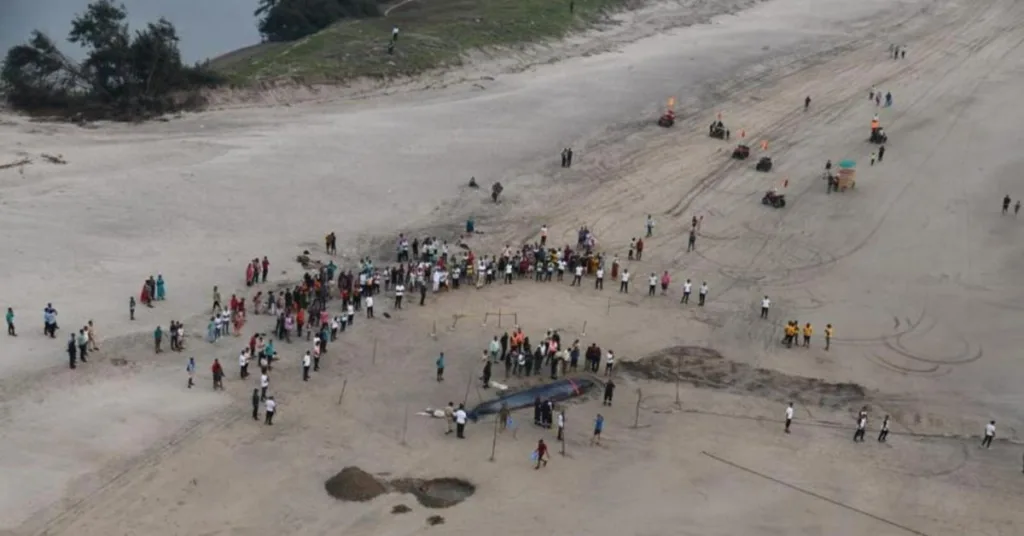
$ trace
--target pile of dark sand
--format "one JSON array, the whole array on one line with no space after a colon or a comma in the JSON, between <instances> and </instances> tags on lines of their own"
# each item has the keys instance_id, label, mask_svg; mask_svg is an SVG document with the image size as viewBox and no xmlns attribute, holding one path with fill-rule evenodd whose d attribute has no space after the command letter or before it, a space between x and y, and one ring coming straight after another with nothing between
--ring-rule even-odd
<instances>
[{"instance_id":1,"label":"pile of dark sand","mask_svg":"<svg viewBox=\"0 0 1024 536\"><path fill-rule=\"evenodd\" d=\"M325 488L328 494L339 500L363 502L371 500L387 491L386 486L370 474L357 467L351 466L346 468L325 482Z\"/></svg>"}]
</instances>

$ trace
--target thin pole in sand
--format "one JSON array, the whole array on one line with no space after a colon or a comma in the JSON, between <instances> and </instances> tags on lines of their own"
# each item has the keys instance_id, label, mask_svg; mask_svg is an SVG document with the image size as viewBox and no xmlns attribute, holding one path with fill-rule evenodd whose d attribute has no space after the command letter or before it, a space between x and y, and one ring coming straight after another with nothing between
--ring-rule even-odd
<instances>
[{"instance_id":1,"label":"thin pole in sand","mask_svg":"<svg viewBox=\"0 0 1024 536\"><path fill-rule=\"evenodd\" d=\"M586 335L586 333L587 321L584 321L582 331L581 336L585 337Z\"/></svg>"},{"instance_id":2,"label":"thin pole in sand","mask_svg":"<svg viewBox=\"0 0 1024 536\"><path fill-rule=\"evenodd\" d=\"M463 403L464 405L468 403L468 397L472 384L473 376L473 372L469 372L467 380L467 384L464 398Z\"/></svg>"},{"instance_id":3,"label":"thin pole in sand","mask_svg":"<svg viewBox=\"0 0 1024 536\"><path fill-rule=\"evenodd\" d=\"M635 412L635 419L634 423L633 428L638 428L640 409L642 398L642 391L639 387L637 390L637 400Z\"/></svg>"},{"instance_id":4,"label":"thin pole in sand","mask_svg":"<svg viewBox=\"0 0 1024 536\"><path fill-rule=\"evenodd\" d=\"M343 398L347 384L347 379L344 379L342 389L338 399L337 405L340 406L342 403Z\"/></svg>"},{"instance_id":5,"label":"thin pole in sand","mask_svg":"<svg viewBox=\"0 0 1024 536\"><path fill-rule=\"evenodd\" d=\"M403 426L400 445L407 446L406 439L408 420L408 404L406 404L404 409L404 413Z\"/></svg>"},{"instance_id":6,"label":"thin pole in sand","mask_svg":"<svg viewBox=\"0 0 1024 536\"><path fill-rule=\"evenodd\" d=\"M502 314L502 310L503 309L499 308L498 315L498 326L499 330L501 328Z\"/></svg>"},{"instance_id":7,"label":"thin pole in sand","mask_svg":"<svg viewBox=\"0 0 1024 536\"><path fill-rule=\"evenodd\" d=\"M611 297L609 297L607 303L606 315L610 315L611 301L612 301Z\"/></svg>"},{"instance_id":8,"label":"thin pole in sand","mask_svg":"<svg viewBox=\"0 0 1024 536\"><path fill-rule=\"evenodd\" d=\"M431 330L430 337L434 339L438 338L437 337L436 322L436 319L433 323L432 332Z\"/></svg>"},{"instance_id":9,"label":"thin pole in sand","mask_svg":"<svg viewBox=\"0 0 1024 536\"><path fill-rule=\"evenodd\" d=\"M495 460L496 449L496 445L499 427L499 416L495 416L495 422L492 441L492 449L489 461L494 462Z\"/></svg>"},{"instance_id":10,"label":"thin pole in sand","mask_svg":"<svg viewBox=\"0 0 1024 536\"><path fill-rule=\"evenodd\" d=\"M565 457L566 453L566 432L565 427L567 419L565 417L565 410L563 407L562 411L563 417L562 421L563 423L561 431L561 437L562 435L561 443L561 447L560 454Z\"/></svg>"},{"instance_id":11,"label":"thin pole in sand","mask_svg":"<svg viewBox=\"0 0 1024 536\"><path fill-rule=\"evenodd\" d=\"M680 386L681 356L677 355L676 371L675 378L675 405L681 409Z\"/></svg>"},{"instance_id":12,"label":"thin pole in sand","mask_svg":"<svg viewBox=\"0 0 1024 536\"><path fill-rule=\"evenodd\" d=\"M372 358L371 362L375 365L375 363L377 352L378 344L378 340L379 339L375 338L373 343Z\"/></svg>"}]
</instances>

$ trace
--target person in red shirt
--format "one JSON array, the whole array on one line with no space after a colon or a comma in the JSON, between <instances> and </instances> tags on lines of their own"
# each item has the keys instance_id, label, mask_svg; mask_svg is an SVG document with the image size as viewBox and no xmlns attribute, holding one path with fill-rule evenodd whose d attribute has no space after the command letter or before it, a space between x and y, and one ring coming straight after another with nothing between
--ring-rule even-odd
<instances>
[{"instance_id":1,"label":"person in red shirt","mask_svg":"<svg viewBox=\"0 0 1024 536\"><path fill-rule=\"evenodd\" d=\"M548 462L547 458L548 452L548 448L545 442L541 438L538 442L537 450L536 448L535 452L536 458L537 463L536 464L535 469L539 469L542 465L546 467Z\"/></svg>"},{"instance_id":2,"label":"person in red shirt","mask_svg":"<svg viewBox=\"0 0 1024 536\"><path fill-rule=\"evenodd\" d=\"M222 367L218 359L215 359L211 368L213 379L213 388L223 390L223 386L222 381L224 372Z\"/></svg>"}]
</instances>

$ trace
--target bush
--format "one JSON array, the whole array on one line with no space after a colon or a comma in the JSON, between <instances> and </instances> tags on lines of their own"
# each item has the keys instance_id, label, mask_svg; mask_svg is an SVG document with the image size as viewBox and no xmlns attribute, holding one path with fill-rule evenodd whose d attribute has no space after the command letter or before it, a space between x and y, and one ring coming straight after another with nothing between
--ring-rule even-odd
<instances>
[{"instance_id":1,"label":"bush","mask_svg":"<svg viewBox=\"0 0 1024 536\"><path fill-rule=\"evenodd\" d=\"M184 99L182 94L221 83L217 76L201 67L183 65L178 45L179 39L173 25L163 18L132 35L126 22L127 14L123 5L115 5L109 0L99 0L88 5L85 12L74 18L68 40L83 47L87 53L84 61L77 63L66 57L49 37L38 31L33 32L30 41L9 49L0 72L0 86L8 103L16 109L70 116L82 116L123 119L144 117L176 110Z\"/></svg>"},{"instance_id":2,"label":"bush","mask_svg":"<svg viewBox=\"0 0 1024 536\"><path fill-rule=\"evenodd\" d=\"M264 39L271 41L292 41L311 35L342 19L376 17L381 15L381 11L377 3L372 0L262 0L255 14L259 19L259 30Z\"/></svg>"}]
</instances>

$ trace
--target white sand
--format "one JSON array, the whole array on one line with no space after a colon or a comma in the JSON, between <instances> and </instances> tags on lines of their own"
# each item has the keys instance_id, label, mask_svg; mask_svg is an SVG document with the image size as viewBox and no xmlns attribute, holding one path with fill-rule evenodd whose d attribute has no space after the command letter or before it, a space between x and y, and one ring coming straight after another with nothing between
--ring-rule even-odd
<instances>
[{"instance_id":1,"label":"white sand","mask_svg":"<svg viewBox=\"0 0 1024 536\"><path fill-rule=\"evenodd\" d=\"M978 436L986 420L997 419L1000 438L1016 438L1022 426L1018 271L1024 221L998 213L1003 194L1019 199L1020 85L1024 79L1024 5L1013 2L776 0L709 24L670 31L607 52L563 61L443 89L356 100L216 111L143 126L103 125L90 130L5 117L0 129L0 164L28 155L32 165L0 172L2 302L18 312L19 338L5 338L0 368L0 530L16 534L412 534L423 530L426 515L442 513L448 533L465 534L498 526L503 534L902 534L901 529L713 460L703 451L929 535L1016 534L1021 523L1021 447L1006 442L981 452L973 439L894 437L883 447L872 440L882 412L894 415L893 432ZM547 222L555 243L574 240L574 230L585 223L621 258L649 212L658 221L630 295L531 283L459 292L375 321L359 319L310 384L299 382L301 345L281 346L287 362L273 376L280 409L274 428L256 425L247 417L251 385L237 381L234 364L243 338L211 346L201 341L211 288L244 293L242 266L251 257L269 255L274 281L298 277L294 256L304 248L319 252L324 233L336 230L350 259L366 253L366 245L423 228L456 230L471 213L487 233L474 240L482 251L532 236ZM801 406L793 435L781 435L779 420L784 406L777 400L684 388L679 412L673 386L622 378L601 449L586 446L597 401L569 407L569 453L538 474L529 468L529 451L541 433L528 426L500 441L492 464L490 423L470 427L468 441L453 445L436 420L411 416L402 446L402 415L463 398L482 343L499 331L480 318L501 308L534 333L552 327L597 342L626 360L677 343L712 346L733 360L792 374L859 383L875 391L868 443L852 445L849 412ZM462 476L480 487L466 504L434 513L397 494L365 504L340 504L323 493L322 481L348 464L401 476ZM768 139L777 168L768 176L727 158L733 144L706 138L705 128L719 110L735 136L743 128L751 140ZM174 319L186 319L201 372L198 389L185 390L185 355L152 356L151 330ZM677 297L646 299L643 275L668 269L675 280L709 281L713 295L706 309L680 308ZM892 139L882 165L867 166L871 85L894 93L897 105L880 113ZM90 318L100 329L102 351L74 372L66 368L63 336ZM826 158L860 161L857 190L827 197L819 173ZM127 301L150 273L168 280L168 301L127 321ZM779 349L780 326L788 317L816 324L815 349ZM480 192L461 189L469 177L506 183L506 202L496 209ZM672 131L652 126L667 96L677 96L684 117ZM789 207L776 211L759 204L762 191L788 178ZM62 329L56 342L41 337L41 309L48 301L59 309ZM214 356L230 371L226 393L210 393L208 371ZM686 228L693 214L705 216L696 253L685 254ZM449 357L448 383L432 382L434 355L443 349ZM568 172L554 166L559 149L574 146L578 162ZM510 67L499 61L473 65L450 80ZM827 322L837 325L835 348L824 353L819 336ZM549 50L570 57L573 46L600 47L594 35ZM644 389L640 429L632 429L636 386ZM659 8L680 20L706 3ZM758 320L758 298L773 296L771 319ZM909 47L902 62L885 57L890 41ZM40 153L62 154L68 165L47 164ZM415 512L392 517L390 507L401 501ZM634 38L656 27L637 17ZM246 329L270 329L269 319L259 318ZM814 98L810 112L800 111L804 95Z\"/></svg>"}]
</instances>

